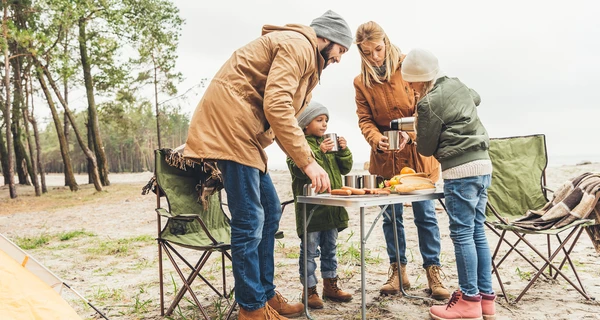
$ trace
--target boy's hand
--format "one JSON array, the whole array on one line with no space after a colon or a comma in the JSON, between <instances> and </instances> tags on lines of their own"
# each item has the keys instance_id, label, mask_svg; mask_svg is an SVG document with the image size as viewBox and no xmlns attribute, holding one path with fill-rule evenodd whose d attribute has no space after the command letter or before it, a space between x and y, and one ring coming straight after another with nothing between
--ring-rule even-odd
<instances>
[{"instance_id":1,"label":"boy's hand","mask_svg":"<svg viewBox=\"0 0 600 320\"><path fill-rule=\"evenodd\" d=\"M320 145L320 149L323 153L327 153L330 150L335 146L335 142L330 138L326 138Z\"/></svg>"},{"instance_id":2,"label":"boy's hand","mask_svg":"<svg viewBox=\"0 0 600 320\"><path fill-rule=\"evenodd\" d=\"M339 136L338 139L339 146L341 150L345 150L347 146L347 142L345 138L341 136Z\"/></svg>"}]
</instances>

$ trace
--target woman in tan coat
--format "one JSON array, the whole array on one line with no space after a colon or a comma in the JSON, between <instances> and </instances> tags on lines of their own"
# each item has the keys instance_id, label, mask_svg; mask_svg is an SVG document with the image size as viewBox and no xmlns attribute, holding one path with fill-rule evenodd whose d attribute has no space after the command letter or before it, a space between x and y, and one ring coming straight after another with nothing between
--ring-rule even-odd
<instances>
[{"instance_id":1,"label":"woman in tan coat","mask_svg":"<svg viewBox=\"0 0 600 320\"><path fill-rule=\"evenodd\" d=\"M404 149L393 151L385 151L388 146L387 137L383 136L384 131L390 130L390 121L397 118L414 116L415 110L415 100L413 90L402 78L400 68L404 56L396 46L392 44L382 28L377 23L370 21L359 26L356 33L356 43L361 56L361 72L354 80L356 95L357 114L359 119L359 126L366 140L371 147L370 164L369 169L370 173L382 176L387 179L399 174L403 167L409 167L419 172L427 172L434 183L439 177L439 163L432 157L423 157L417 153L416 146L413 142L414 136L402 131ZM414 221L418 231L419 246L432 297L440 300L449 298L449 293L441 281L439 272L441 268L439 258L441 249L440 236L433 200L413 202ZM398 262L391 218L391 207L388 207L384 215L383 228L390 264L389 280L379 289L382 294L397 294L400 290L398 283ZM400 257L400 269L402 273L402 285L405 290L411 287L406 270L406 241L403 222L403 204L395 204Z\"/></svg>"}]
</instances>

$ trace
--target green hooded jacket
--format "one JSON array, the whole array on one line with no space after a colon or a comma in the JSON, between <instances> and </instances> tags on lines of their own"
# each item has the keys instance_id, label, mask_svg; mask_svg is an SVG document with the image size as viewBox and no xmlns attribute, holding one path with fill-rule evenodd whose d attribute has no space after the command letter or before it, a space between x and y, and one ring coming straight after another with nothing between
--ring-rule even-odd
<instances>
[{"instance_id":1,"label":"green hooded jacket","mask_svg":"<svg viewBox=\"0 0 600 320\"><path fill-rule=\"evenodd\" d=\"M335 153L323 153L319 147L324 138L310 135L305 137L315 156L317 162L328 174L331 184L331 189L337 189L342 187L342 175L346 175L351 171L353 163L352 155L348 147ZM328 206L319 206L315 211L309 223L308 232L324 231L336 228L340 231L348 227L348 213L344 207ZM296 223L298 236L302 238L303 226L302 206L297 203L297 195L303 195L303 185L312 183L310 179L300 168L298 168L292 159L288 157L286 161L292 177L292 188L294 199L296 218ZM307 205L307 213L311 212L315 205Z\"/></svg>"}]
</instances>

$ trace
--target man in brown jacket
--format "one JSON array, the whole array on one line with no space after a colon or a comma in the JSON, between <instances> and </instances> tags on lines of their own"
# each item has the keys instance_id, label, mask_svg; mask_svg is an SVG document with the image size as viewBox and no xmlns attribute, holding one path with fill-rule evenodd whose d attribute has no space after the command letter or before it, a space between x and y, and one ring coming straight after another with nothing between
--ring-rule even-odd
<instances>
[{"instance_id":1,"label":"man in brown jacket","mask_svg":"<svg viewBox=\"0 0 600 320\"><path fill-rule=\"evenodd\" d=\"M238 319L288 319L284 317L302 315L304 304L289 304L286 299L277 292L273 283L274 269L274 234L278 230L281 213L279 198L267 170L267 158L264 148L276 141L287 155L309 176L315 189L320 192L330 189L330 182L327 174L316 162L296 118L309 102L311 92L318 83L322 70L330 64L340 62L342 55L347 52L353 40L351 30L345 20L334 11L329 11L312 21L311 25L289 24L282 27L267 25L263 27L262 36L235 51L213 78L195 111L190 124L184 156L196 160L210 159L216 160L222 173L231 217L231 249L235 282L235 297L241 308Z\"/></svg>"}]
</instances>

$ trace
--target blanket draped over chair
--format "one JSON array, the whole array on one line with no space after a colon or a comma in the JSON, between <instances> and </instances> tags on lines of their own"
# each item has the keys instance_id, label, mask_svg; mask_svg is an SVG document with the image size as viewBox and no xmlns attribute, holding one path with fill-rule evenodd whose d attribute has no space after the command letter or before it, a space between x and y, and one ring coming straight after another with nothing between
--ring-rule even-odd
<instances>
[{"instance_id":1,"label":"blanket draped over chair","mask_svg":"<svg viewBox=\"0 0 600 320\"><path fill-rule=\"evenodd\" d=\"M196 186L196 190L198 194L198 199L206 208L208 201L208 197L213 194L223 189L223 182L222 175L215 160L205 160L201 162L196 162L183 157L183 151L186 145L184 144L173 149L164 148L163 150L165 153L165 160L168 165L186 171L189 169L193 169L197 165L201 166L202 175ZM156 193L156 178L154 175L142 189L142 195L146 195L151 191Z\"/></svg>"},{"instance_id":2,"label":"blanket draped over chair","mask_svg":"<svg viewBox=\"0 0 600 320\"><path fill-rule=\"evenodd\" d=\"M536 230L542 230L557 229L568 225L578 220L586 219L593 210L598 201L600 186L600 173L593 173L587 172L567 181L557 189L552 200L548 202L539 210L528 210L525 216L512 222L511 224L525 229Z\"/></svg>"}]
</instances>

